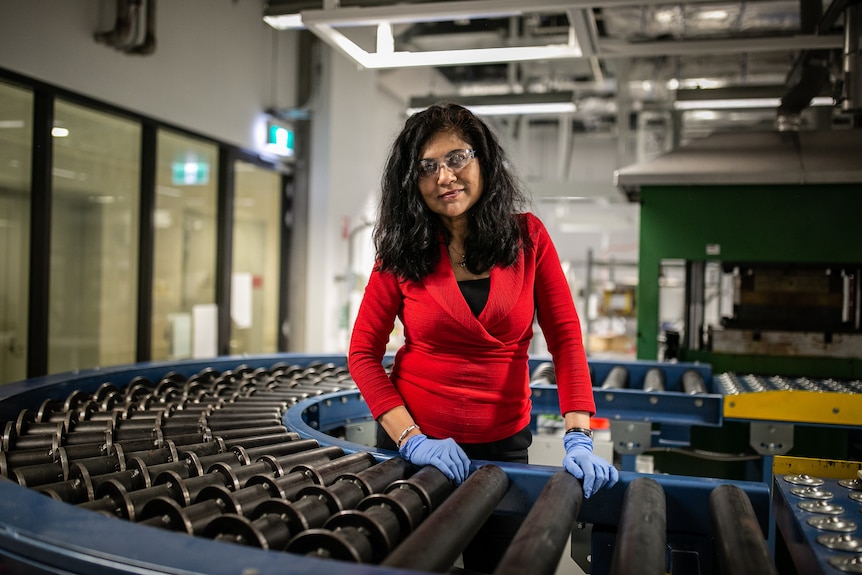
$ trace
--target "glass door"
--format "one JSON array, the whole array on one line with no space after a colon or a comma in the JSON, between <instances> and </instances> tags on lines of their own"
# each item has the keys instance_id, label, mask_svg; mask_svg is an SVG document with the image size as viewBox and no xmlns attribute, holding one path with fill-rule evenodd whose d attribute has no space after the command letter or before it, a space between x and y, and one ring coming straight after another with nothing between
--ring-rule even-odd
<instances>
[{"instance_id":1,"label":"glass door","mask_svg":"<svg viewBox=\"0 0 862 575\"><path fill-rule=\"evenodd\" d=\"M54 111L50 269L50 291L48 335L48 372L52 373L134 362L136 350L140 190L140 160L141 128L140 123L58 99Z\"/></svg>"},{"instance_id":2,"label":"glass door","mask_svg":"<svg viewBox=\"0 0 862 575\"><path fill-rule=\"evenodd\" d=\"M231 283L231 327L230 354L253 353L273 353L277 351L279 318L279 269L281 228L280 173L240 160L235 162L235 175L233 249Z\"/></svg>"},{"instance_id":3,"label":"glass door","mask_svg":"<svg viewBox=\"0 0 862 575\"><path fill-rule=\"evenodd\" d=\"M211 357L217 355L216 266L217 248L217 166L218 150L216 145L161 129L157 137L158 152L154 222L154 252L152 360L171 360L195 357Z\"/></svg>"},{"instance_id":4,"label":"glass door","mask_svg":"<svg viewBox=\"0 0 862 575\"><path fill-rule=\"evenodd\" d=\"M0 83L0 384L25 379L27 366L28 313L31 190L31 165L33 96L30 91Z\"/></svg>"}]
</instances>

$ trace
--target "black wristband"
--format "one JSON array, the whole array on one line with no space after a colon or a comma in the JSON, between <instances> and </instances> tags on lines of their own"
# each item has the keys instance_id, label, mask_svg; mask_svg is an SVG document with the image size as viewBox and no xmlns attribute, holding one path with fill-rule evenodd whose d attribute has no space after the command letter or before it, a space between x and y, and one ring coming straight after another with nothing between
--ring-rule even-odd
<instances>
[{"instance_id":1,"label":"black wristband","mask_svg":"<svg viewBox=\"0 0 862 575\"><path fill-rule=\"evenodd\" d=\"M587 436L592 439L593 437L593 432L591 429L579 427L574 427L566 429L566 434L573 433L581 433Z\"/></svg>"}]
</instances>

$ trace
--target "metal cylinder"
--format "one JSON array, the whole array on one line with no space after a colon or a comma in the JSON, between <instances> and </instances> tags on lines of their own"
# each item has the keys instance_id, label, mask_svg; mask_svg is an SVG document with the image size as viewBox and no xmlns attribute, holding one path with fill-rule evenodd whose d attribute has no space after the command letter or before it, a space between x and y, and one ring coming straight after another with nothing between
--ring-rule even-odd
<instances>
[{"instance_id":1,"label":"metal cylinder","mask_svg":"<svg viewBox=\"0 0 862 575\"><path fill-rule=\"evenodd\" d=\"M644 378L643 389L646 392L660 392L665 391L665 372L660 368L655 367L647 370Z\"/></svg>"},{"instance_id":2,"label":"metal cylinder","mask_svg":"<svg viewBox=\"0 0 862 575\"><path fill-rule=\"evenodd\" d=\"M554 365L552 362L542 362L534 369L531 375L530 383L535 384L556 385L556 379Z\"/></svg>"},{"instance_id":3,"label":"metal cylinder","mask_svg":"<svg viewBox=\"0 0 862 575\"><path fill-rule=\"evenodd\" d=\"M726 484L717 487L709 494L709 508L717 557L721 573L732 573L736 575L777 575L777 571L771 561L764 537L749 499L743 490L734 485Z\"/></svg>"},{"instance_id":4,"label":"metal cylinder","mask_svg":"<svg viewBox=\"0 0 862 575\"><path fill-rule=\"evenodd\" d=\"M382 562L383 566L434 572L443 572L449 569L494 510L507 491L509 484L508 476L499 466L485 464L474 472Z\"/></svg>"},{"instance_id":5,"label":"metal cylinder","mask_svg":"<svg viewBox=\"0 0 862 575\"><path fill-rule=\"evenodd\" d=\"M628 387L629 383L629 370L624 366L617 365L610 369L601 386L602 389L623 389Z\"/></svg>"},{"instance_id":6,"label":"metal cylinder","mask_svg":"<svg viewBox=\"0 0 862 575\"><path fill-rule=\"evenodd\" d=\"M631 482L625 492L610 572L610 575L628 575L634 573L642 575L663 575L667 573L666 566L666 501L663 489L655 480L647 477L640 477Z\"/></svg>"},{"instance_id":7,"label":"metal cylinder","mask_svg":"<svg viewBox=\"0 0 862 575\"><path fill-rule=\"evenodd\" d=\"M543 489L494 571L494 575L519 575L527 572L533 575L549 575L554 574L583 502L583 490L579 481L566 471L561 471L553 475Z\"/></svg>"},{"instance_id":8,"label":"metal cylinder","mask_svg":"<svg viewBox=\"0 0 862 575\"><path fill-rule=\"evenodd\" d=\"M702 394L707 393L706 386L703 377L700 372L694 369L687 369L681 376L683 389L686 394Z\"/></svg>"}]
</instances>

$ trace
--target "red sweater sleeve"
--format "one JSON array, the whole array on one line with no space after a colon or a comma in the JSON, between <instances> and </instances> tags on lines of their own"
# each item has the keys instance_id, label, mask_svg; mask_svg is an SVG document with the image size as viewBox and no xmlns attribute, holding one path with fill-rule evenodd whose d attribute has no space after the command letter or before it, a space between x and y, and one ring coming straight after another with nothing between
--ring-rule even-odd
<instances>
[{"instance_id":1,"label":"red sweater sleeve","mask_svg":"<svg viewBox=\"0 0 862 575\"><path fill-rule=\"evenodd\" d=\"M402 304L402 295L398 285L398 280L392 273L375 271L371 273L353 328L348 355L348 368L370 409L375 419L390 409L404 404L403 400L388 376L382 364L389 338Z\"/></svg>"},{"instance_id":2,"label":"red sweater sleeve","mask_svg":"<svg viewBox=\"0 0 862 575\"><path fill-rule=\"evenodd\" d=\"M592 415L596 412L589 369L582 338L581 327L567 280L563 272L557 251L545 227L539 219L528 214L536 256L536 270L535 295L537 318L553 360L561 413L572 411L587 411Z\"/></svg>"}]
</instances>

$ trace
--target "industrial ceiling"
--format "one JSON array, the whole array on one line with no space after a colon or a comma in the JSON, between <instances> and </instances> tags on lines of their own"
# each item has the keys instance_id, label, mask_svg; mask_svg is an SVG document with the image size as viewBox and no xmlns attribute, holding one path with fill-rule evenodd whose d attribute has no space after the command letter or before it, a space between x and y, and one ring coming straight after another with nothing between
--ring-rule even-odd
<instances>
[{"instance_id":1,"label":"industrial ceiling","mask_svg":"<svg viewBox=\"0 0 862 575\"><path fill-rule=\"evenodd\" d=\"M600 129L616 121L621 106L653 109L672 108L673 102L696 90L722 89L722 98L744 96L751 91L784 99L782 111L794 114L806 108L815 95L844 101L845 52L859 49L858 3L839 0L824 3L820 0L731 2L701 2L545 0L528 3L505 0L475 0L464 2L395 2L380 0L307 1L269 0L265 15L299 14L310 29L339 49L343 43L319 32L339 26L348 37L363 27L390 21L395 52L470 50L477 52L503 46L535 46L575 44L581 56L531 60L452 64L435 66L460 96L513 95L570 91L582 113L579 125L585 129ZM849 40L845 36L845 21L857 22ZM717 122L734 120L731 113L723 112Z\"/></svg>"},{"instance_id":2,"label":"industrial ceiling","mask_svg":"<svg viewBox=\"0 0 862 575\"><path fill-rule=\"evenodd\" d=\"M843 129L861 126L862 86L859 1L763 0L745 2L593 0L476 0L463 1L321 0L269 0L264 16L300 15L303 25L334 49L368 67L388 67L375 57L381 50L381 23L389 25L390 52L439 54L452 50L481 55L502 47L555 46L564 50L545 59L516 56L498 61L435 63L432 67L442 79L429 94L428 84L410 81L397 63L386 73L399 79L387 83L404 91L403 97L418 104L451 95L463 100L523 99L528 96L562 94L576 104L576 111L560 117L532 117L529 125L572 129L546 149L560 155L536 171L540 180L529 183L552 234L577 233L566 236L561 255L575 260L589 248L606 255L618 248L629 253L636 242L637 212L620 205L637 197L619 190L612 180L614 169L643 162L715 132L748 132ZM596 158L588 169L604 175L573 174L570 163L575 139L590 142L573 152L579 157ZM517 117L493 118L497 125L512 132L524 124ZM607 167L598 156L600 149L616 153L616 166Z\"/></svg>"}]
</instances>

